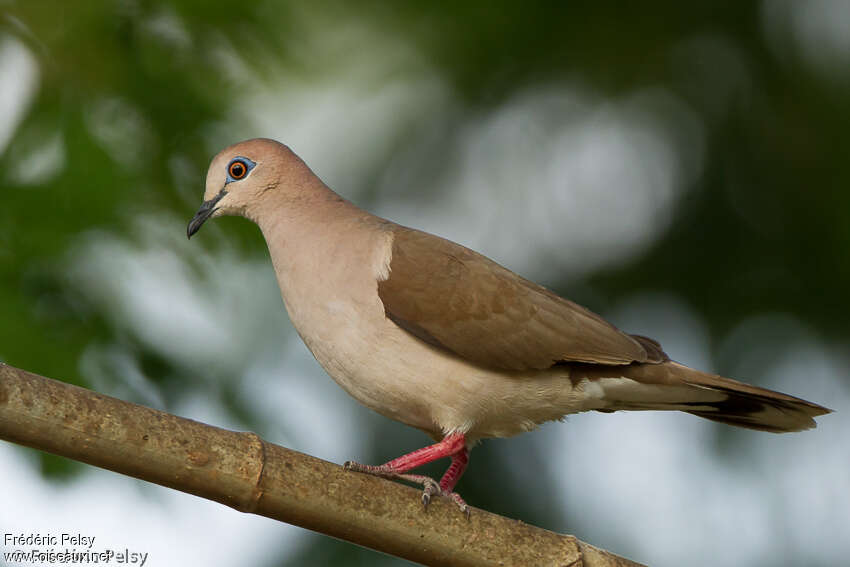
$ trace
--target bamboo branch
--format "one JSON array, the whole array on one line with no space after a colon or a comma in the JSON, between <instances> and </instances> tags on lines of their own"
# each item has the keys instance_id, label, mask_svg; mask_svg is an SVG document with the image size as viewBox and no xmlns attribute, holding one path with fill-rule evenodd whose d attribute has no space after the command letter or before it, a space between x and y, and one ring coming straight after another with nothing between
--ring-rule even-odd
<instances>
[{"instance_id":1,"label":"bamboo branch","mask_svg":"<svg viewBox=\"0 0 850 567\"><path fill-rule=\"evenodd\" d=\"M452 502L437 498L423 511L419 490L372 476L343 471L340 466L266 442L253 433L232 432L120 400L31 373L0 363L0 438L220 502L241 511L266 516L427 565L476 566L635 566L635 563L566 536L473 508L469 521Z\"/></svg>"}]
</instances>

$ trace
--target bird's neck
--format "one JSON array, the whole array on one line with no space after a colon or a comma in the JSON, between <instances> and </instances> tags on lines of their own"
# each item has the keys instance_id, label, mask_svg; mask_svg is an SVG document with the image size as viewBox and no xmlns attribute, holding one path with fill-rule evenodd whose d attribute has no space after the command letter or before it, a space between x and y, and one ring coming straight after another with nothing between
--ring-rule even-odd
<instances>
[{"instance_id":1,"label":"bird's neck","mask_svg":"<svg viewBox=\"0 0 850 567\"><path fill-rule=\"evenodd\" d=\"M259 226L268 242L277 241L291 242L296 235L299 241L308 243L313 231L325 232L322 227L348 218L366 213L334 192L309 170L305 169L303 176L290 175L286 187L272 186L258 194L244 214Z\"/></svg>"},{"instance_id":2,"label":"bird's neck","mask_svg":"<svg viewBox=\"0 0 850 567\"><path fill-rule=\"evenodd\" d=\"M269 192L254 220L259 226L265 238L284 299L289 304L288 296L292 294L319 293L315 286L334 280L344 273L343 267L368 255L358 249L370 245L371 234L383 221L337 195L315 177L314 185L300 189L294 199L291 192Z\"/></svg>"}]
</instances>

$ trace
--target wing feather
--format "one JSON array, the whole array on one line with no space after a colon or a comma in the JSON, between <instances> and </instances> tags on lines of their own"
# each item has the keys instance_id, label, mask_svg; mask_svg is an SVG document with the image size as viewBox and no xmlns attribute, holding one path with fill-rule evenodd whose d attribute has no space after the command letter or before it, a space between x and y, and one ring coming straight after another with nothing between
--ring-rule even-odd
<instances>
[{"instance_id":1,"label":"wing feather","mask_svg":"<svg viewBox=\"0 0 850 567\"><path fill-rule=\"evenodd\" d=\"M637 362L659 362L668 359L655 341L623 333L594 313L516 274L478 253L452 242L427 233L401 227L393 227L394 238L388 278L378 282L378 292L387 316L402 328L430 344L442 347L476 364L508 370L546 369L558 363L570 362L621 365Z\"/></svg>"}]
</instances>

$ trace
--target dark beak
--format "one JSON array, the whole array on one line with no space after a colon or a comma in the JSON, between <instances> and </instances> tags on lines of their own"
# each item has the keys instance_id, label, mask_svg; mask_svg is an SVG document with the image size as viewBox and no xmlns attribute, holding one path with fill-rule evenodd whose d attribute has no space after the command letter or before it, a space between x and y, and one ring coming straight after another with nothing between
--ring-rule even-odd
<instances>
[{"instance_id":1,"label":"dark beak","mask_svg":"<svg viewBox=\"0 0 850 567\"><path fill-rule=\"evenodd\" d=\"M216 210L215 206L228 192L223 188L216 197L203 202L201 206L188 225L187 230L187 237L190 238L200 229L203 224Z\"/></svg>"}]
</instances>

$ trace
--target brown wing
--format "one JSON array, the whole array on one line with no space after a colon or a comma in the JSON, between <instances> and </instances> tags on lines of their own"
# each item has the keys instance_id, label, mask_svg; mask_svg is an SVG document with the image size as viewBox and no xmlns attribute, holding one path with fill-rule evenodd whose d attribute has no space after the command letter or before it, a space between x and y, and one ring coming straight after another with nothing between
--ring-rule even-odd
<instances>
[{"instance_id":1,"label":"brown wing","mask_svg":"<svg viewBox=\"0 0 850 567\"><path fill-rule=\"evenodd\" d=\"M620 331L597 315L521 277L483 256L460 245L426 233L395 226L390 273L387 279L378 283L378 292L387 316L404 329L425 341L446 349L479 365L513 370L542 369L567 361L620 365L635 362L659 362L667 359L657 343L643 337L633 337Z\"/></svg>"}]
</instances>

